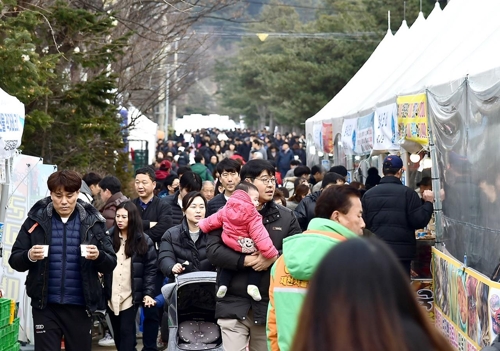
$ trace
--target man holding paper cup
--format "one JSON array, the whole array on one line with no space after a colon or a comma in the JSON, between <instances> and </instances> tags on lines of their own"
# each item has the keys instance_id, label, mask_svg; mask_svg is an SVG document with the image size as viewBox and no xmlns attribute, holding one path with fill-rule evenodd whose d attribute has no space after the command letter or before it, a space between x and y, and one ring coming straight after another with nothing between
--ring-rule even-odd
<instances>
[{"instance_id":1,"label":"man holding paper cup","mask_svg":"<svg viewBox=\"0 0 500 351\"><path fill-rule=\"evenodd\" d=\"M50 196L39 201L32 207L14 243L9 261L11 267L19 272L29 271L26 282L26 290L31 299L35 334L35 350L58 350L63 336L67 350L91 351L92 338L91 329L92 323L91 315L102 301L102 288L97 272L112 273L116 265L116 256L112 246L111 238L106 234L105 219L93 206L77 199L82 179L75 171L60 171L52 174L47 180Z\"/></svg>"}]
</instances>

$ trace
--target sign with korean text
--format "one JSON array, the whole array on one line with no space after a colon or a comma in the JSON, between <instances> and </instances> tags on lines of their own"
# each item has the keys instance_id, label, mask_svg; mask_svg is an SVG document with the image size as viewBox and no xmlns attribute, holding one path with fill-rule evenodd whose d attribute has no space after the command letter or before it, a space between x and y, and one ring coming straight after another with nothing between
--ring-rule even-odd
<instances>
[{"instance_id":1,"label":"sign with korean text","mask_svg":"<svg viewBox=\"0 0 500 351\"><path fill-rule=\"evenodd\" d=\"M373 138L374 134L373 132L374 112L366 116L358 118L357 124L355 149L354 150L356 154L366 154L371 152L373 148Z\"/></svg>"},{"instance_id":2,"label":"sign with korean text","mask_svg":"<svg viewBox=\"0 0 500 351\"><path fill-rule=\"evenodd\" d=\"M385 106L376 109L374 117L374 135L373 150L398 150L400 147L398 143L398 125L397 104L393 104Z\"/></svg>"},{"instance_id":3,"label":"sign with korean text","mask_svg":"<svg viewBox=\"0 0 500 351\"><path fill-rule=\"evenodd\" d=\"M25 114L24 105L19 100L0 89L0 158L7 158L12 156L17 148L21 145L21 139L23 134Z\"/></svg>"},{"instance_id":4,"label":"sign with korean text","mask_svg":"<svg viewBox=\"0 0 500 351\"><path fill-rule=\"evenodd\" d=\"M427 98L425 93L421 94L408 96L401 96L397 98L398 110L398 120L400 141L408 140L416 142L422 145L428 145L428 129L427 106Z\"/></svg>"},{"instance_id":5,"label":"sign with korean text","mask_svg":"<svg viewBox=\"0 0 500 351\"><path fill-rule=\"evenodd\" d=\"M346 155L354 155L354 148L356 144L356 137L357 139L356 133L358 118L352 118L350 119L346 119L343 121L341 141L342 142L342 146Z\"/></svg>"}]
</instances>

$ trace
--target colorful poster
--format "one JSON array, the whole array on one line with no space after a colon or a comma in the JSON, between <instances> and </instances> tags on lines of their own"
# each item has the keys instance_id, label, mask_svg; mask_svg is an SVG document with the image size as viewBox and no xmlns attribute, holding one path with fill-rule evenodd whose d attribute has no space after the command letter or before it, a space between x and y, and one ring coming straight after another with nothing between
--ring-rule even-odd
<instances>
[{"instance_id":1,"label":"colorful poster","mask_svg":"<svg viewBox=\"0 0 500 351\"><path fill-rule=\"evenodd\" d=\"M353 118L351 119L344 119L342 127L342 135L341 139L343 150L346 155L354 155L354 148L356 144L356 137L357 122L358 118Z\"/></svg>"},{"instance_id":2,"label":"colorful poster","mask_svg":"<svg viewBox=\"0 0 500 351\"><path fill-rule=\"evenodd\" d=\"M373 131L374 131L373 125L374 121L374 112L366 116L358 118L357 124L356 135L356 142L354 150L356 154L367 154L371 152L373 148L374 141L373 137L374 135Z\"/></svg>"},{"instance_id":3,"label":"colorful poster","mask_svg":"<svg viewBox=\"0 0 500 351\"><path fill-rule=\"evenodd\" d=\"M397 124L398 126L397 113L397 104L392 104L390 105L381 107L376 109L374 116L374 133L373 150L399 150Z\"/></svg>"},{"instance_id":4,"label":"colorful poster","mask_svg":"<svg viewBox=\"0 0 500 351\"><path fill-rule=\"evenodd\" d=\"M401 96L397 98L398 110L398 125L400 141L407 140L416 142L424 145L428 145L428 129L427 106L427 98L425 93L421 94L408 96Z\"/></svg>"},{"instance_id":5,"label":"colorful poster","mask_svg":"<svg viewBox=\"0 0 500 351\"><path fill-rule=\"evenodd\" d=\"M331 123L322 122L322 132L323 151L330 154L333 153L334 148L333 133L333 124Z\"/></svg>"},{"instance_id":6,"label":"colorful poster","mask_svg":"<svg viewBox=\"0 0 500 351\"><path fill-rule=\"evenodd\" d=\"M479 350L491 343L500 332L500 284L492 281L472 269L464 267L460 262L448 256L433 248L433 262L435 305L436 326L444 333L455 348L466 351L471 350Z\"/></svg>"}]
</instances>

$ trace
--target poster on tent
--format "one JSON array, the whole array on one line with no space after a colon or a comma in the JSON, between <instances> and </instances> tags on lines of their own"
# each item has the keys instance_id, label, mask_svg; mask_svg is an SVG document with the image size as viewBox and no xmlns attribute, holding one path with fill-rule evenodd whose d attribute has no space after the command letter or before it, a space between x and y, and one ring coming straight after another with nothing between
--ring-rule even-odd
<instances>
[{"instance_id":1,"label":"poster on tent","mask_svg":"<svg viewBox=\"0 0 500 351\"><path fill-rule=\"evenodd\" d=\"M333 153L334 148L333 135L333 123L329 122L322 122L322 132L323 151L330 154Z\"/></svg>"},{"instance_id":2,"label":"poster on tent","mask_svg":"<svg viewBox=\"0 0 500 351\"><path fill-rule=\"evenodd\" d=\"M373 148L373 131L374 113L361 117L357 118L356 138L354 150L356 154L366 154L371 152Z\"/></svg>"},{"instance_id":3,"label":"poster on tent","mask_svg":"<svg viewBox=\"0 0 500 351\"><path fill-rule=\"evenodd\" d=\"M422 94L406 96L401 96L397 98L398 110L398 125L400 141L408 140L416 142L422 145L428 145L428 129L427 106L427 98L425 93Z\"/></svg>"},{"instance_id":4,"label":"poster on tent","mask_svg":"<svg viewBox=\"0 0 500 351\"><path fill-rule=\"evenodd\" d=\"M500 331L500 326L497 322L500 311L500 284L492 281L485 276L470 268L466 268L457 260L433 248L433 264L436 326L446 335L455 347L465 347L464 350L478 350L490 344Z\"/></svg>"},{"instance_id":5,"label":"poster on tent","mask_svg":"<svg viewBox=\"0 0 500 351\"><path fill-rule=\"evenodd\" d=\"M17 155L13 160L11 183L9 192L10 196L3 230L3 248L1 284L7 298L13 299L19 303L19 312L21 329L25 334L31 330L31 315L28 311L30 307L25 290L25 286L26 272L18 272L12 269L8 264L8 259L10 255L12 247L17 237L19 231L31 207L39 200L49 195L47 187L47 179L57 168L52 165L43 165L41 158L24 155ZM21 340L25 340L26 335L20 334Z\"/></svg>"},{"instance_id":6,"label":"poster on tent","mask_svg":"<svg viewBox=\"0 0 500 351\"><path fill-rule=\"evenodd\" d=\"M322 124L320 123L314 123L313 126L313 138L314 146L315 144L317 150L323 150L322 128Z\"/></svg>"},{"instance_id":7,"label":"poster on tent","mask_svg":"<svg viewBox=\"0 0 500 351\"><path fill-rule=\"evenodd\" d=\"M356 144L356 134L357 124L358 118L352 118L350 119L344 119L342 127L342 133L341 140L345 155L354 155L354 148Z\"/></svg>"},{"instance_id":8,"label":"poster on tent","mask_svg":"<svg viewBox=\"0 0 500 351\"><path fill-rule=\"evenodd\" d=\"M374 135L373 150L398 150L400 147L398 143L398 132L397 127L398 123L397 114L397 105L396 103L377 108L374 115Z\"/></svg>"}]
</instances>

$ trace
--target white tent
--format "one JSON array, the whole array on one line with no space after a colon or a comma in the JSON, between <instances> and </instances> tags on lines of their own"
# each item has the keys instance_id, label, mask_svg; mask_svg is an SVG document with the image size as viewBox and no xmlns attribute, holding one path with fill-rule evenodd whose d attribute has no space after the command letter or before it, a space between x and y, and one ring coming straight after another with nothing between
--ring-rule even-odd
<instances>
[{"instance_id":1,"label":"white tent","mask_svg":"<svg viewBox=\"0 0 500 351\"><path fill-rule=\"evenodd\" d=\"M145 147L141 141L148 141L148 150L149 148L147 163L152 163L155 157L157 138L158 125L152 121L140 111L131 105L128 109L128 123L132 124L129 130L128 141L129 139L129 147L135 150L139 150Z\"/></svg>"},{"instance_id":2,"label":"white tent","mask_svg":"<svg viewBox=\"0 0 500 351\"><path fill-rule=\"evenodd\" d=\"M481 81L487 80L491 83L500 76L497 60L495 55L500 37L500 23L495 19L500 10L500 2L493 0L470 1L466 0L453 0L441 11L438 4L426 21L419 17L409 31L404 24L394 37L391 45L385 45L387 35L372 56L344 88L317 114L306 121L307 134L312 136L313 124L325 120L348 117L363 114L387 103L394 102L397 96L422 92L432 86L441 86L449 83L451 89L461 82L468 75L474 75L487 70L493 70L491 75L482 75Z\"/></svg>"},{"instance_id":3,"label":"white tent","mask_svg":"<svg viewBox=\"0 0 500 351\"><path fill-rule=\"evenodd\" d=\"M195 131L199 129L206 128L217 128L221 130L229 130L239 128L240 126L236 124L236 122L230 119L229 116L225 115L212 114L208 115L194 114L189 115L184 115L183 118L177 118L175 124L175 130L177 134L183 133L185 131Z\"/></svg>"}]
</instances>

